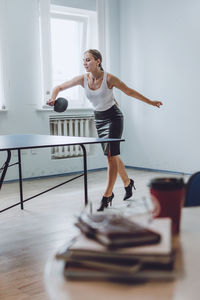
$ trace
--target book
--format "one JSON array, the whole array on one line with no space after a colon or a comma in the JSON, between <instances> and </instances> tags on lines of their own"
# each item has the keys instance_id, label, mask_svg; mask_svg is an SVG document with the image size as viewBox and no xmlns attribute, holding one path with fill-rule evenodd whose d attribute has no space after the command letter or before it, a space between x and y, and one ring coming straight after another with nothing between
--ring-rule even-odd
<instances>
[{"instance_id":1,"label":"book","mask_svg":"<svg viewBox=\"0 0 200 300\"><path fill-rule=\"evenodd\" d=\"M65 268L70 272L80 270L94 271L105 272L119 272L125 274L129 273L132 274L136 272L140 269L141 269L142 264L141 264L140 260L137 259L130 261L123 262L123 265L120 261L116 260L109 261L101 260L84 259L75 257L76 258L72 257L69 256L65 261L66 261Z\"/></svg>"},{"instance_id":2,"label":"book","mask_svg":"<svg viewBox=\"0 0 200 300\"><path fill-rule=\"evenodd\" d=\"M156 230L152 230L129 219L119 215L113 214L83 214L79 216L76 225L81 231L84 234L88 237L96 240L106 246L110 248L120 247L137 246L141 245L159 243L161 238L160 234Z\"/></svg>"},{"instance_id":3,"label":"book","mask_svg":"<svg viewBox=\"0 0 200 300\"><path fill-rule=\"evenodd\" d=\"M66 261L72 260L84 261L88 261L108 263L116 263L116 261L123 266L123 265L127 263L131 264L138 260L143 264L150 264L166 266L172 266L174 259L174 252L172 248L171 223L171 219L165 218L159 218L154 220L150 225L149 223L149 229L153 230L157 230L161 237L160 242L155 244L110 249L104 245L93 239L88 238L83 233L74 238L69 245L63 247L56 255L56 259L62 259Z\"/></svg>"}]
</instances>

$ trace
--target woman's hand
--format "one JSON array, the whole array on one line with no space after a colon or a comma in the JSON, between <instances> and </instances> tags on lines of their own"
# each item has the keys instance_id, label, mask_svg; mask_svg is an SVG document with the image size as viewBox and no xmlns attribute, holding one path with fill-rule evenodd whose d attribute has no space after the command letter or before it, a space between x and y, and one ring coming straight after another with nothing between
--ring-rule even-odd
<instances>
[{"instance_id":1,"label":"woman's hand","mask_svg":"<svg viewBox=\"0 0 200 300\"><path fill-rule=\"evenodd\" d=\"M160 101L151 101L151 105L155 106L159 108L160 108L161 104L162 105L164 104Z\"/></svg>"},{"instance_id":2,"label":"woman's hand","mask_svg":"<svg viewBox=\"0 0 200 300\"><path fill-rule=\"evenodd\" d=\"M55 100L51 99L50 98L47 102L47 105L54 106L55 102Z\"/></svg>"}]
</instances>

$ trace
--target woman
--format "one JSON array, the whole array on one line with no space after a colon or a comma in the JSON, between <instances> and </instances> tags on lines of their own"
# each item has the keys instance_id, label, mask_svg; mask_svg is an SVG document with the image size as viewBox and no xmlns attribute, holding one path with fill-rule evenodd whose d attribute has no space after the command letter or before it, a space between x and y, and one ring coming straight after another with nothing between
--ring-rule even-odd
<instances>
[{"instance_id":1,"label":"woman","mask_svg":"<svg viewBox=\"0 0 200 300\"><path fill-rule=\"evenodd\" d=\"M99 137L104 138L108 137L111 138L121 138L123 129L123 116L114 98L113 91L114 87L120 90L129 96L137 99L159 108L163 103L159 101L152 101L127 86L119 79L111 74L104 72L102 65L102 57L100 51L93 49L85 51L83 62L85 69L87 73L76 77L54 88L51 98L48 103L49 105L53 105L59 92L66 89L79 85L80 85L84 88L87 97L94 107L95 123ZM129 199L132 195L132 189L135 189L134 180L129 178L122 161L118 155L120 154L120 145L119 141L114 143L106 144L102 145L104 153L107 157L108 167L108 179L107 186L98 211L103 211L109 204L112 205L112 200L114 197L113 189L118 172L124 184L125 192L123 200Z\"/></svg>"}]
</instances>

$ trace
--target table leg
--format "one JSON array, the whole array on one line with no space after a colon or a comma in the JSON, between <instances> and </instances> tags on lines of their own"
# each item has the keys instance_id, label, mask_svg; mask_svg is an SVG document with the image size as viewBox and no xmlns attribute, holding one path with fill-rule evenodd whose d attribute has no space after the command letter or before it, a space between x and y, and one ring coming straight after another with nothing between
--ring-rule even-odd
<instances>
[{"instance_id":1,"label":"table leg","mask_svg":"<svg viewBox=\"0 0 200 300\"><path fill-rule=\"evenodd\" d=\"M82 145L80 145L83 151L83 155L84 171L84 186L85 202L85 207L88 203L88 195L87 180L87 155L85 146L81 144Z\"/></svg>"},{"instance_id":2,"label":"table leg","mask_svg":"<svg viewBox=\"0 0 200 300\"><path fill-rule=\"evenodd\" d=\"M3 169L2 174L0 180L0 189L1 189L6 173L9 166L10 161L11 157L11 151L9 150L7 150L7 158L2 168L0 169Z\"/></svg>"},{"instance_id":3,"label":"table leg","mask_svg":"<svg viewBox=\"0 0 200 300\"><path fill-rule=\"evenodd\" d=\"M19 181L20 195L21 209L25 208L23 206L23 188L22 179L22 175L21 160L21 152L19 148L18 151L18 163L19 177Z\"/></svg>"}]
</instances>

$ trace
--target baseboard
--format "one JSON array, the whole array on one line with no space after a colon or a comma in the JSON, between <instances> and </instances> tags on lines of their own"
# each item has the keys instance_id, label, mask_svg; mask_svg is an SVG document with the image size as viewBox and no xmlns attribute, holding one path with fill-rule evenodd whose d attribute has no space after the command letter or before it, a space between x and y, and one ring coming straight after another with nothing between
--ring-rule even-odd
<instances>
[{"instance_id":1,"label":"baseboard","mask_svg":"<svg viewBox=\"0 0 200 300\"><path fill-rule=\"evenodd\" d=\"M50 175L39 176L23 178L23 181L37 180L41 179L45 179L58 177L71 176L79 174L83 172L84 171L76 171L74 172L70 172L58 174L54 174ZM104 168L93 169L87 170L87 173L101 171L108 169L106 167ZM19 179L12 179L10 180L4 180L4 184L7 183L11 183L18 182Z\"/></svg>"},{"instance_id":2,"label":"baseboard","mask_svg":"<svg viewBox=\"0 0 200 300\"><path fill-rule=\"evenodd\" d=\"M141 167L131 166L127 166L126 164L125 168L130 169L140 170L142 171L149 172L162 173L176 175L183 175L181 176L187 175L191 175L193 174L174 171L167 170L155 169ZM32 177L27 178L23 178L23 181L37 180L41 179L45 179L59 177L69 176L79 174L81 173L81 171L77 171L75 172L71 172L59 174L48 175ZM105 166L104 168L90 169L87 171L88 173L102 171L107 169ZM18 179L15 179L11 180L5 180L4 183L13 183L18 181Z\"/></svg>"},{"instance_id":3,"label":"baseboard","mask_svg":"<svg viewBox=\"0 0 200 300\"><path fill-rule=\"evenodd\" d=\"M193 175L190 173L181 172L169 170L154 169L141 167L131 166L126 166L128 165L124 166L128 169L132 169L144 171L149 172L156 172L169 174L178 175L183 175L181 176L188 175Z\"/></svg>"}]
</instances>

